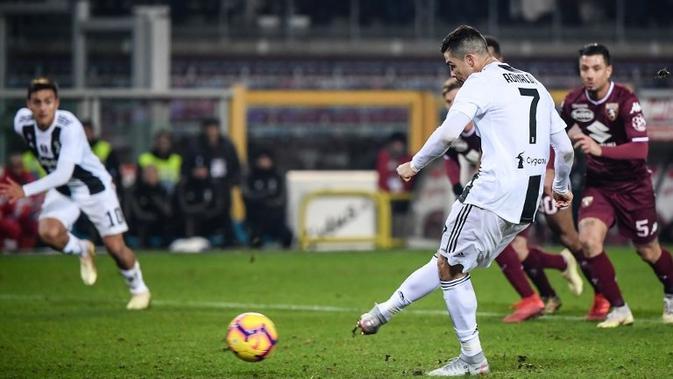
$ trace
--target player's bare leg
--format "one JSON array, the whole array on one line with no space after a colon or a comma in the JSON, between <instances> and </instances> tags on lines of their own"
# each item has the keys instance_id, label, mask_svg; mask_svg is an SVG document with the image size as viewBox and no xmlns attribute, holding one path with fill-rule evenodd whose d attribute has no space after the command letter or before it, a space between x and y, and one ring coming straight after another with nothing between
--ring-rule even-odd
<instances>
[{"instance_id":1,"label":"player's bare leg","mask_svg":"<svg viewBox=\"0 0 673 379\"><path fill-rule=\"evenodd\" d=\"M533 251L528 248L528 239L520 235L515 238L511 244L523 266L524 270L536 287L543 300L544 308L541 310L545 313L555 313L561 305L560 299L550 283L544 271L543 256L544 252ZM565 264L563 258L554 255L550 258L558 258L564 266Z\"/></svg>"},{"instance_id":2,"label":"player's bare leg","mask_svg":"<svg viewBox=\"0 0 673 379\"><path fill-rule=\"evenodd\" d=\"M141 310L149 307L151 298L150 291L144 282L139 264L132 250L125 245L122 234L117 234L102 237L103 241L106 248L116 263L122 275L125 279L132 295L131 299L127 305L127 309L134 310Z\"/></svg>"},{"instance_id":3,"label":"player's bare leg","mask_svg":"<svg viewBox=\"0 0 673 379\"><path fill-rule=\"evenodd\" d=\"M469 273L464 273L462 265L450 265L445 257L441 255L437 259L438 264L440 283L447 308L451 317L454 328L461 345L461 355L450 360L445 366L429 372L428 376L458 376L490 373L489 365L481 347L476 319L477 299L471 282Z\"/></svg>"},{"instance_id":4,"label":"player's bare leg","mask_svg":"<svg viewBox=\"0 0 673 379\"><path fill-rule=\"evenodd\" d=\"M662 247L656 239L648 243L642 244L635 244L636 249L641 258L649 264L653 269L655 273L664 286L664 310L662 316L662 320L667 324L673 324L673 260L670 253Z\"/></svg>"},{"instance_id":5,"label":"player's bare leg","mask_svg":"<svg viewBox=\"0 0 673 379\"><path fill-rule=\"evenodd\" d=\"M85 285L92 285L96 282L97 276L97 272L95 264L95 247L89 240L80 240L68 231L60 220L53 218L44 218L39 220L38 227L38 233L40 238L44 243L57 250L69 255L77 255L80 259L80 276Z\"/></svg>"},{"instance_id":6,"label":"player's bare leg","mask_svg":"<svg viewBox=\"0 0 673 379\"><path fill-rule=\"evenodd\" d=\"M623 299L618 285L616 281L616 276L614 268L604 251L603 243L608 230L607 224L597 218L589 217L580 221L579 228L579 236L585 256L591 271L597 281L596 284L601 291L610 303L612 309L608 314L605 321L601 322L597 326L603 328L611 328L623 325L629 325L633 323L633 317L629 308Z\"/></svg>"}]
</instances>

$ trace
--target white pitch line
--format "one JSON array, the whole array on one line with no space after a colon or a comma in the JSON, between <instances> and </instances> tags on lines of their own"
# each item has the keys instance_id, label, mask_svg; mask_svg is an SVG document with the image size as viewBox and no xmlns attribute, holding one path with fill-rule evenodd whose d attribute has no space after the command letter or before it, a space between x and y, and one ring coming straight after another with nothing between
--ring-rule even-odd
<instances>
[{"instance_id":1,"label":"white pitch line","mask_svg":"<svg viewBox=\"0 0 673 379\"><path fill-rule=\"evenodd\" d=\"M222 309L278 310L284 311L305 312L340 313L351 313L358 314L363 310L359 308L316 305L280 304L267 304L245 303L213 301L189 301L156 299L152 301L152 306L165 307L199 308ZM47 295L26 295L6 293L0 293L0 301L37 301L41 300L54 301L81 301L91 303L91 299L59 297ZM443 310L420 310L408 309L403 312L406 313L416 315L447 316L447 311ZM567 315L554 315L541 317L540 320L549 321L557 320L568 321L585 321L584 317ZM494 318L500 318L505 316L505 314L496 312L477 312L477 317ZM636 318L636 322L655 323L661 323L661 318ZM93 301L100 303L112 303L115 301ZM118 301L122 302L123 298Z\"/></svg>"}]
</instances>

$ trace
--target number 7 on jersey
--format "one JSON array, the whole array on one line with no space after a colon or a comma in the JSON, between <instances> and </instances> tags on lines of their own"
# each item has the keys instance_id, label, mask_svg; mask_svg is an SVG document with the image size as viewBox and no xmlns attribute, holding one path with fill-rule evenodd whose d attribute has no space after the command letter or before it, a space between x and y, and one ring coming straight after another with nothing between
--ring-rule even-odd
<instances>
[{"instance_id":1,"label":"number 7 on jersey","mask_svg":"<svg viewBox=\"0 0 673 379\"><path fill-rule=\"evenodd\" d=\"M538 90L533 88L519 88L519 91L522 96L529 96L533 98L531 104L529 114L529 144L536 144L536 117L537 105L540 98Z\"/></svg>"}]
</instances>

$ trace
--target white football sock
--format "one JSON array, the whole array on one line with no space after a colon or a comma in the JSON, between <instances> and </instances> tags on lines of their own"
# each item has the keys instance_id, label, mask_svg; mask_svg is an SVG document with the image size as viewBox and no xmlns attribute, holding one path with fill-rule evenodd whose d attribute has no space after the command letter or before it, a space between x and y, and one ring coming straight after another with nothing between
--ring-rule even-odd
<instances>
[{"instance_id":1,"label":"white football sock","mask_svg":"<svg viewBox=\"0 0 673 379\"><path fill-rule=\"evenodd\" d=\"M461 344L461 352L464 356L469 357L474 356L482 352L476 320L477 302L476 297L469 274L461 278L450 281L440 281L445 302L453 323L456 334Z\"/></svg>"},{"instance_id":2,"label":"white football sock","mask_svg":"<svg viewBox=\"0 0 673 379\"><path fill-rule=\"evenodd\" d=\"M150 291L146 285L143 280L142 274L139 263L137 259L132 269L126 270L120 270L120 272L125 279L129 288L130 292L134 295Z\"/></svg>"},{"instance_id":3,"label":"white football sock","mask_svg":"<svg viewBox=\"0 0 673 379\"><path fill-rule=\"evenodd\" d=\"M67 243L63 250L65 254L81 256L88 253L87 252L84 242L76 237L72 233L68 233L69 238Z\"/></svg>"},{"instance_id":4,"label":"white football sock","mask_svg":"<svg viewBox=\"0 0 673 379\"><path fill-rule=\"evenodd\" d=\"M437 259L434 255L429 262L419 268L407 277L407 278L385 303L378 304L378 308L384 317L389 321L392 316L397 313L410 304L420 299L433 291L439 287L439 277L437 263Z\"/></svg>"}]
</instances>

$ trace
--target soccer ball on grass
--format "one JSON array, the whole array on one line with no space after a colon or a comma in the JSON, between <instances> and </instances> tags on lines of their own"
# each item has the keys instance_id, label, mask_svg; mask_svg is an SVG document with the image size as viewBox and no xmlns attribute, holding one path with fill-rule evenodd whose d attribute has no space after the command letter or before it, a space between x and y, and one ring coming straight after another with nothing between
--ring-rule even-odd
<instances>
[{"instance_id":1,"label":"soccer ball on grass","mask_svg":"<svg viewBox=\"0 0 673 379\"><path fill-rule=\"evenodd\" d=\"M228 327L226 337L228 348L239 358L245 361L256 362L263 360L269 357L278 339L278 335L274 324L269 318L260 313L248 312L239 315L232 320Z\"/></svg>"}]
</instances>

